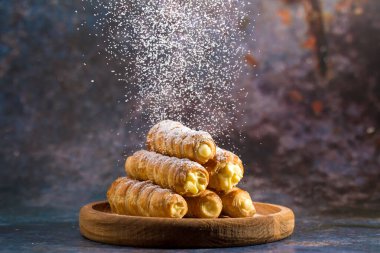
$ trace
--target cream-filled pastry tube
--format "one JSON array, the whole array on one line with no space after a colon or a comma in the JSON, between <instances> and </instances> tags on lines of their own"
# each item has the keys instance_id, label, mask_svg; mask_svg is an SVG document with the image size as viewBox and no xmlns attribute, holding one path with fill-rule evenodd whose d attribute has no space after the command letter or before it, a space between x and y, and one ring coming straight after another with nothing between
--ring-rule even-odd
<instances>
[{"instance_id":1,"label":"cream-filled pastry tube","mask_svg":"<svg viewBox=\"0 0 380 253\"><path fill-rule=\"evenodd\" d=\"M185 197L188 207L188 211L186 215L186 217L198 218L218 218L222 210L222 201L219 196L215 193L209 190L206 190L202 192L198 196L194 197Z\"/></svg>"},{"instance_id":2,"label":"cream-filled pastry tube","mask_svg":"<svg viewBox=\"0 0 380 253\"><path fill-rule=\"evenodd\" d=\"M244 168L242 162L238 156L229 151L217 147L216 151L216 155L205 164L204 165L209 174L210 181L208 187L217 191L221 191L226 192L230 190L239 183L243 176L244 172Z\"/></svg>"},{"instance_id":3,"label":"cream-filled pastry tube","mask_svg":"<svg viewBox=\"0 0 380 253\"><path fill-rule=\"evenodd\" d=\"M164 189L159 186L154 184L150 181L139 181L131 179L127 177L122 177L117 179L112 183L107 192L107 198L113 213L120 214L137 216L156 217L181 218L187 213L187 204L184 198L181 196L168 189Z\"/></svg>"},{"instance_id":4,"label":"cream-filled pastry tube","mask_svg":"<svg viewBox=\"0 0 380 253\"><path fill-rule=\"evenodd\" d=\"M219 195L222 201L223 206L222 213L229 216L233 218L246 217L252 217L256 212L256 211L249 193L239 188L236 187L226 193L220 193Z\"/></svg>"},{"instance_id":5,"label":"cream-filled pastry tube","mask_svg":"<svg viewBox=\"0 0 380 253\"><path fill-rule=\"evenodd\" d=\"M147 149L162 154L179 158L187 158L198 163L203 164L205 163L215 155L216 149L215 143L209 133L202 131L196 131L189 128L176 121L165 120L158 123L151 128L147 135Z\"/></svg>"},{"instance_id":6,"label":"cream-filled pastry tube","mask_svg":"<svg viewBox=\"0 0 380 253\"><path fill-rule=\"evenodd\" d=\"M164 188L168 188L184 196L196 196L206 189L209 179L208 173L205 168L196 162L185 159L181 159L174 157L165 156L158 153L142 150L136 152L131 156L127 158L125 165L125 170L129 177L139 180L150 180Z\"/></svg>"}]
</instances>

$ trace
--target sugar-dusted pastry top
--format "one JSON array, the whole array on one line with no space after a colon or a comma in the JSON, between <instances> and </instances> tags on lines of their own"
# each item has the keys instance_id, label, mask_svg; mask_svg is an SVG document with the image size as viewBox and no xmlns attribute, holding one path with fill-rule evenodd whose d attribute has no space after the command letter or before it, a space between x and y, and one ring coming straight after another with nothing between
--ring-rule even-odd
<instances>
[{"instance_id":1,"label":"sugar-dusted pastry top","mask_svg":"<svg viewBox=\"0 0 380 253\"><path fill-rule=\"evenodd\" d=\"M216 150L216 146L210 134L206 132L193 130L185 126L178 122L169 120L165 120L158 123L151 128L147 135L147 149L162 154L179 158L187 158L201 164L205 163L215 155Z\"/></svg>"},{"instance_id":2,"label":"sugar-dusted pastry top","mask_svg":"<svg viewBox=\"0 0 380 253\"><path fill-rule=\"evenodd\" d=\"M131 179L127 177L120 177L112 183L107 192L107 198L113 213L137 216L157 217L182 218L187 212L187 204L184 198L168 189L164 189L159 186L154 184L150 181L139 181Z\"/></svg>"},{"instance_id":3,"label":"sugar-dusted pastry top","mask_svg":"<svg viewBox=\"0 0 380 253\"><path fill-rule=\"evenodd\" d=\"M181 159L174 157L165 156L158 153L142 150L136 152L131 156L127 158L125 165L125 169L129 177L139 180L150 180L164 188L170 189L184 196L196 196L206 189L209 179L208 173L205 168L196 162L185 159Z\"/></svg>"},{"instance_id":4,"label":"sugar-dusted pastry top","mask_svg":"<svg viewBox=\"0 0 380 253\"><path fill-rule=\"evenodd\" d=\"M208 187L217 191L221 191L226 192L230 190L239 183L243 176L244 172L244 168L242 162L238 156L229 151L217 147L216 151L216 155L205 164L204 165L209 174L210 180Z\"/></svg>"},{"instance_id":5,"label":"sugar-dusted pastry top","mask_svg":"<svg viewBox=\"0 0 380 253\"><path fill-rule=\"evenodd\" d=\"M252 217L256 212L256 211L249 193L239 188L236 187L226 193L219 193L219 195L222 201L223 206L222 213L229 216L233 218L246 217Z\"/></svg>"}]
</instances>

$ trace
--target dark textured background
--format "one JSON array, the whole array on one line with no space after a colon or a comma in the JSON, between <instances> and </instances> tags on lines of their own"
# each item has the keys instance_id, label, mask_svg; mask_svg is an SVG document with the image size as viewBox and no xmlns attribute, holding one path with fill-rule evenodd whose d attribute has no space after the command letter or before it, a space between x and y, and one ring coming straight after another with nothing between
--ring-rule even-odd
<instances>
[{"instance_id":1,"label":"dark textured background","mask_svg":"<svg viewBox=\"0 0 380 253\"><path fill-rule=\"evenodd\" d=\"M244 128L236 128L244 137L234 139L247 171L242 187L251 192L254 199L285 205L293 208L298 216L307 215L340 215L372 218L358 221L360 227L370 228L368 234L379 237L380 189L380 17L380 2L374 0L274 1L252 1L255 17L254 41L248 42L254 56L246 56L248 76L240 79L237 85L249 91L241 121L247 121ZM106 62L101 40L88 35L95 20L90 7L78 1L12 1L0 0L0 134L1 138L0 159L0 208L3 239L15 233L11 224L20 224L32 220L38 222L48 217L73 220L80 206L90 201L102 199L110 182L123 173L124 154L129 154L143 142L143 135L135 133L137 128L149 129L144 119L125 125L125 117L134 112L133 101L127 104L123 102L125 84L117 81L111 70L120 67L117 62ZM309 222L303 220L300 224L306 234L309 225L320 226L319 217ZM324 30L318 28L319 23L309 19L316 14L322 14ZM289 246L309 247L307 240L297 239ZM321 13L314 7L311 12L307 7L322 1ZM327 241L310 247L334 245ZM63 231L70 231L70 225L65 224ZM251 31L251 25L242 28ZM318 46L328 49L327 53ZM380 246L373 240L372 245Z\"/></svg>"}]
</instances>

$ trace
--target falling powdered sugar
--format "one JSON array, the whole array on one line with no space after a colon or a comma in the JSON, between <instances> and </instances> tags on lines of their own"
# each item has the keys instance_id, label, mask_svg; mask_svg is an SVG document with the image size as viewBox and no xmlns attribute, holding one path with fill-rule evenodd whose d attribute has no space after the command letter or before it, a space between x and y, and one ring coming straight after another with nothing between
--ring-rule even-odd
<instances>
[{"instance_id":1,"label":"falling powdered sugar","mask_svg":"<svg viewBox=\"0 0 380 253\"><path fill-rule=\"evenodd\" d=\"M163 119L170 119L179 121L191 127L204 130L216 135L229 129L236 122L240 106L243 101L237 101L235 94L242 91L236 88L234 83L242 71L244 47L243 42L246 35L240 27L245 20L244 2L236 0L210 0L206 1L192 0L113 0L109 1L95 0L84 0L91 3L95 11L94 15L96 19L94 26L98 34L104 37L105 50L109 58L122 62L123 70L117 73L120 80L126 82L126 101L138 101L137 108L141 115L146 115L152 125Z\"/></svg>"}]
</instances>

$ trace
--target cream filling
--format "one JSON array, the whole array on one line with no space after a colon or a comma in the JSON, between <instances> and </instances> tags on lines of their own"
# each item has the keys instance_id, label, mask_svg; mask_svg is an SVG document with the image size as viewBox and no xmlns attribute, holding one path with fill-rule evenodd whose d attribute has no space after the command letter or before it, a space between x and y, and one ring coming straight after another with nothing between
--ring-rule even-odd
<instances>
[{"instance_id":1,"label":"cream filling","mask_svg":"<svg viewBox=\"0 0 380 253\"><path fill-rule=\"evenodd\" d=\"M219 185L220 187L223 191L227 191L231 190L234 186L238 184L238 183L242 178L243 177L241 169L238 165L235 165L231 163L228 163L227 165L218 172Z\"/></svg>"},{"instance_id":2,"label":"cream filling","mask_svg":"<svg viewBox=\"0 0 380 253\"><path fill-rule=\"evenodd\" d=\"M187 175L185 184L184 189L186 192L190 192L191 194L195 195L202 191L206 189L207 185L207 179L205 174L201 172L189 172Z\"/></svg>"},{"instance_id":3,"label":"cream filling","mask_svg":"<svg viewBox=\"0 0 380 253\"><path fill-rule=\"evenodd\" d=\"M186 209L184 205L182 204L184 203L179 202L178 203L174 203L176 204L171 205L170 211L171 217L177 218L181 218L185 215Z\"/></svg>"},{"instance_id":4,"label":"cream filling","mask_svg":"<svg viewBox=\"0 0 380 253\"><path fill-rule=\"evenodd\" d=\"M255 210L255 209L253 205L252 200L248 198L242 198L239 202L239 207L242 212L246 214L248 214L253 213L251 212Z\"/></svg>"},{"instance_id":5,"label":"cream filling","mask_svg":"<svg viewBox=\"0 0 380 253\"><path fill-rule=\"evenodd\" d=\"M214 201L208 201L206 202L201 204L201 211L204 216L205 217L210 218L214 218L218 217L221 211L218 204Z\"/></svg>"},{"instance_id":6,"label":"cream filling","mask_svg":"<svg viewBox=\"0 0 380 253\"><path fill-rule=\"evenodd\" d=\"M209 158L212 152L211 148L206 144L204 143L200 145L197 151L198 155L204 158Z\"/></svg>"}]
</instances>

